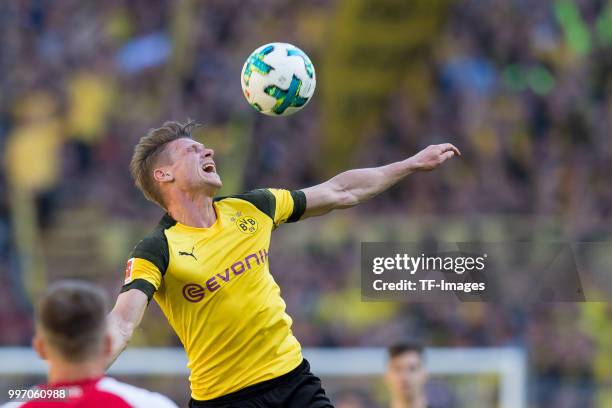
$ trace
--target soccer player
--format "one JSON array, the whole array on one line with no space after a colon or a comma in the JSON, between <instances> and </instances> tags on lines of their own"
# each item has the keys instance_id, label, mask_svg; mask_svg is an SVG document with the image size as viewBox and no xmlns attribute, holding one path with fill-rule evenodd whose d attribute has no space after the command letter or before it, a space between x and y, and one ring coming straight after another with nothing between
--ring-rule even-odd
<instances>
[{"instance_id":1,"label":"soccer player","mask_svg":"<svg viewBox=\"0 0 612 408\"><path fill-rule=\"evenodd\" d=\"M427 374L423 359L423 348L420 344L407 342L393 345L388 348L388 353L389 359L384 379L389 389L391 398L390 408L428 408L425 392L425 386L427 379Z\"/></svg>"},{"instance_id":2,"label":"soccer player","mask_svg":"<svg viewBox=\"0 0 612 408\"><path fill-rule=\"evenodd\" d=\"M124 286L110 315L114 335L113 356L117 356L125 346L139 323L150 299L154 297L184 346L189 360L191 392L190 407L230 407L281 406L317 408L331 406L318 378L311 373L308 362L303 359L299 342L291 332L292 320L286 313L280 290L269 271L269 247L272 230L285 222L290 223L327 213L332 210L352 207L376 195L415 171L431 170L460 152L451 144L432 145L412 157L381 167L346 171L317 186L295 191L267 188L225 197L214 197L222 183L215 166L213 150L191 138L194 123L165 122L160 128L150 130L136 145L130 167L135 183L148 199L159 205L166 213L152 232L136 245L127 263Z\"/></svg>"},{"instance_id":3,"label":"soccer player","mask_svg":"<svg viewBox=\"0 0 612 408\"><path fill-rule=\"evenodd\" d=\"M52 285L39 303L37 310L35 335L32 342L34 348L40 357L48 361L48 384L38 386L33 389L34 395L38 394L40 398L22 402L9 402L2 407L7 408L59 408L63 407L102 408L114 407L119 408L137 407L142 408L156 407L163 408L177 408L176 404L162 395L119 382L104 375L111 351L111 338L107 328L106 296L100 289L87 283L76 281L63 281Z\"/></svg>"}]
</instances>

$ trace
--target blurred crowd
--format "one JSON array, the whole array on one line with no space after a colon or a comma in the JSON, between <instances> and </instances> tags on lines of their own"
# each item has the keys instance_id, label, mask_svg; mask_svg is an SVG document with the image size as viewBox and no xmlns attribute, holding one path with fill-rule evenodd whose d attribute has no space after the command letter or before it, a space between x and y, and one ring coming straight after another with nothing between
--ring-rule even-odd
<instances>
[{"instance_id":1,"label":"blurred crowd","mask_svg":"<svg viewBox=\"0 0 612 408\"><path fill-rule=\"evenodd\" d=\"M326 48L344 23L367 29L373 9L366 1L324 0L298 2L221 0L172 2L158 0L60 1L33 0L0 3L0 345L28 345L32 332L27 273L34 257L51 258L59 229L91 209L96 231L108 238L96 239L96 256L106 261L84 266L47 262L47 277L87 275L116 293L122 281L122 264L131 248L162 213L143 198L129 179L128 166L133 146L144 132L168 119L194 118L206 125L196 137L216 150L226 194L262 187L304 188L334 174L338 162L353 166L371 166L405 158L428 144L449 141L461 148L464 157L433 173L415 176L359 208L326 219L280 228L272 245L272 268L294 320L296 336L308 347L385 346L390 339L416 335L432 346L520 346L528 350L531 366L530 399L537 407L586 407L612 403L605 390L612 389L611 308L603 304L496 305L492 304L372 304L360 302L358 273L359 243L367 237L379 240L605 240L611 238L612 184L607 181L612 169L612 0L490 0L435 1L438 24L422 29L424 47L389 70L397 83L371 109L374 114L362 128L346 127L351 134L331 131L334 84L325 77L334 59ZM312 102L301 113L285 119L263 117L245 103L238 80L245 57L258 46L271 41L291 42L306 50L318 70L319 86ZM144 324L140 344L177 345L155 310ZM361 35L357 28L340 47L358 50ZM407 7L403 2L380 0L380 10ZM30 236L42 247L40 255L26 245ZM388 41L411 42L411 32ZM394 16L380 12L375 17L384 21ZM343 148L337 162L329 155ZM375 84L377 72L367 72ZM358 393L345 398L358 401Z\"/></svg>"}]
</instances>

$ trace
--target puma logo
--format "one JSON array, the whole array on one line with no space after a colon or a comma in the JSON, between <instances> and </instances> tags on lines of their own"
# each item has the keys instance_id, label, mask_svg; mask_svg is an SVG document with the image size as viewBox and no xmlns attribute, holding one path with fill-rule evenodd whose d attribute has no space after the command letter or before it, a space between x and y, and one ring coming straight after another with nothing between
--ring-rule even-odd
<instances>
[{"instance_id":1,"label":"puma logo","mask_svg":"<svg viewBox=\"0 0 612 408\"><path fill-rule=\"evenodd\" d=\"M191 252L181 251L179 251L179 256L190 256L194 258L197 262L197 259L193 252L194 252L195 247L193 247Z\"/></svg>"}]
</instances>

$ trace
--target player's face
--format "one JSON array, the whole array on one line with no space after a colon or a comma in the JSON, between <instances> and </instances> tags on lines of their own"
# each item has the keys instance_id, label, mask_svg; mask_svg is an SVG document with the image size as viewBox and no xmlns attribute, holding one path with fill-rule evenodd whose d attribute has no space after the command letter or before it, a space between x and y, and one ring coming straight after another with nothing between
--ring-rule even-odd
<instances>
[{"instance_id":1,"label":"player's face","mask_svg":"<svg viewBox=\"0 0 612 408\"><path fill-rule=\"evenodd\" d=\"M420 354L414 351L410 351L401 354L390 360L387 371L385 375L385 380L392 394L398 396L410 399L423 394L426 381L427 381L427 374Z\"/></svg>"},{"instance_id":2,"label":"player's face","mask_svg":"<svg viewBox=\"0 0 612 408\"><path fill-rule=\"evenodd\" d=\"M221 177L217 174L213 150L194 140L186 138L182 138L171 142L171 146L172 168L174 179L183 190L190 190L206 188L215 191L222 186Z\"/></svg>"}]
</instances>

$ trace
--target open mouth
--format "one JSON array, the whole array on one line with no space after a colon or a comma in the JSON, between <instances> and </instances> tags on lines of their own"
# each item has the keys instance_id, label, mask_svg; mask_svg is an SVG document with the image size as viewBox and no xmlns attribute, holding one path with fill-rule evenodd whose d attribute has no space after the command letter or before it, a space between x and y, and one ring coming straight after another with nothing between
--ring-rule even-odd
<instances>
[{"instance_id":1,"label":"open mouth","mask_svg":"<svg viewBox=\"0 0 612 408\"><path fill-rule=\"evenodd\" d=\"M209 163L202 165L202 170L206 173L216 173L216 169L214 164L210 163Z\"/></svg>"}]
</instances>

